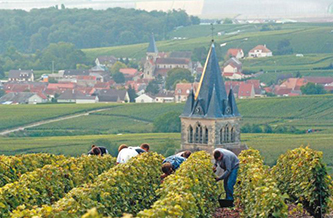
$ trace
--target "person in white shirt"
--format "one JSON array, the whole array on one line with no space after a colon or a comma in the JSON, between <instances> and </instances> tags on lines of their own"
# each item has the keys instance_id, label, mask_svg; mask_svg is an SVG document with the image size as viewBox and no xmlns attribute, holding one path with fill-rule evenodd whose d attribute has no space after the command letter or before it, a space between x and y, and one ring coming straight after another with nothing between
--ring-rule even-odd
<instances>
[{"instance_id":1,"label":"person in white shirt","mask_svg":"<svg viewBox=\"0 0 333 218\"><path fill-rule=\"evenodd\" d=\"M139 154L144 152L148 152L149 150L149 145L147 144L143 144L139 147L128 147L127 145L123 144L118 148L118 149L117 164L121 164L125 163L131 158L138 155Z\"/></svg>"}]
</instances>

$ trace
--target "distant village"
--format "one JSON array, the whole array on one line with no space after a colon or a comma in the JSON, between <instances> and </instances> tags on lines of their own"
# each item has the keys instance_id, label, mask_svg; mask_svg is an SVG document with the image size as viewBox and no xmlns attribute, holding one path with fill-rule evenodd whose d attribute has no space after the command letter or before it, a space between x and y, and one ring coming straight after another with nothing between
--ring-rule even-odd
<instances>
[{"instance_id":1,"label":"distant village","mask_svg":"<svg viewBox=\"0 0 333 218\"><path fill-rule=\"evenodd\" d=\"M96 57L95 64L93 68L87 70L77 69L68 69L60 70L56 73L41 76L40 78L35 78L33 70L9 70L8 81L0 82L0 90L4 90L4 94L0 99L0 104L28 104L51 103L112 103L127 103L131 102L140 103L158 103L185 102L191 90L195 91L198 87L200 76L206 67L198 62L191 61L192 51L159 52L156 46L154 36L152 35L147 49L146 56L141 62L142 69L130 68L120 68L119 72L123 74L126 82L116 83L108 70L116 63L121 60L113 56L104 56ZM333 91L333 77L317 77L287 78L279 84L268 86L255 78L264 72L260 72L249 75L243 74L242 65L242 59L247 58L263 58L273 56L272 51L264 45L257 45L245 55L242 49L238 48L230 48L225 56L229 58L221 67L221 73L225 80L225 86L228 91L231 87L236 98L240 99L266 97L271 95L285 97L302 95L301 87L309 83L320 84L328 91ZM174 90L166 90L165 83L169 71L176 68L183 69L187 69L195 79L192 83L180 81L176 84ZM153 94L146 89L156 79L159 92Z\"/></svg>"}]
</instances>

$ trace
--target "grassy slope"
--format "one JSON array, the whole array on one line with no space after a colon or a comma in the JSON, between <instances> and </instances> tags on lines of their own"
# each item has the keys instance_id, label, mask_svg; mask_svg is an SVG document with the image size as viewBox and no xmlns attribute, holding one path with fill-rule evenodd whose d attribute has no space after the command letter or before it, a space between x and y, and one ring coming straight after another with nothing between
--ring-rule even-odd
<instances>
[{"instance_id":1,"label":"grassy slope","mask_svg":"<svg viewBox=\"0 0 333 218\"><path fill-rule=\"evenodd\" d=\"M278 42L283 39L289 39L292 47L295 53L302 53L306 54L317 53L331 53L333 48L333 38L330 32L332 28L331 27L319 24L314 26L306 24L287 24L283 25L279 25L279 30L268 31L260 32L260 25L217 25L214 27L216 32L224 30L227 33L233 32L240 30L241 32L236 35L226 35L215 37L216 44L225 43L226 41L227 45L222 49L226 50L231 47L241 47L246 52L258 44L266 44L273 52L276 51ZM157 46L160 51L187 50L192 50L197 47L205 46L208 47L211 38L210 33L210 26L192 26L180 29L171 34L171 39L174 36L186 37L186 40L175 40L161 41L157 42ZM140 58L144 57L148 43L122 46L87 49L82 50L86 53L88 58L92 60L98 56L107 54L119 57L129 57ZM247 41L243 40L247 37Z\"/></svg>"},{"instance_id":2,"label":"grassy slope","mask_svg":"<svg viewBox=\"0 0 333 218\"><path fill-rule=\"evenodd\" d=\"M84 104L80 105L74 104L59 104L55 105L49 104L41 104L39 105L0 105L0 112L1 110L0 119L0 130L15 127L26 124L39 121L58 117L91 110L96 109L102 108L113 107L117 104Z\"/></svg>"},{"instance_id":3,"label":"grassy slope","mask_svg":"<svg viewBox=\"0 0 333 218\"><path fill-rule=\"evenodd\" d=\"M159 116L169 112L174 111L181 114L184 104L124 104L103 112L94 113L88 116L46 124L29 129L28 130L29 135L65 135L94 134L125 133L139 133L152 131L152 122ZM238 106L239 110L243 117L242 124L263 124L268 123L273 126L281 125L294 126L304 131L310 128L321 129L325 132L333 132L333 95L324 95L320 96L307 96L287 98L272 98L250 99L238 100Z\"/></svg>"}]
</instances>

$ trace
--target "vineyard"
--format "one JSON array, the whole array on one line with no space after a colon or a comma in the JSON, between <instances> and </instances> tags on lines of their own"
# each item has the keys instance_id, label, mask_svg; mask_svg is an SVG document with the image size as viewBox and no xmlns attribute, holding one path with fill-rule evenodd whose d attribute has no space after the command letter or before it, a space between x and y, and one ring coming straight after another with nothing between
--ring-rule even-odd
<instances>
[{"instance_id":1,"label":"vineyard","mask_svg":"<svg viewBox=\"0 0 333 218\"><path fill-rule=\"evenodd\" d=\"M225 209L218 208L218 196L223 193L220 184L215 182L215 176L212 170L211 156L203 151L193 153L180 167L176 172L165 179L162 184L160 179L163 156L154 152L144 153L133 158L125 164L115 165L115 159L109 155L103 157L83 156L77 158L43 154L34 154L15 156L1 156L1 161L6 163L1 169L1 175L6 174L7 181L2 182L0 189L0 217L11 217L15 218L24 217L81 217L88 218L113 217L149 217L153 218L168 217L246 217L250 218L257 217L300 217L305 214L316 218L323 217L333 212L333 183L322 160L322 153L306 147L302 147L289 151L279 157L276 165L271 168L265 165L259 151L253 149L245 150L239 155L240 165L237 182L235 188L235 208Z\"/></svg>"}]
</instances>

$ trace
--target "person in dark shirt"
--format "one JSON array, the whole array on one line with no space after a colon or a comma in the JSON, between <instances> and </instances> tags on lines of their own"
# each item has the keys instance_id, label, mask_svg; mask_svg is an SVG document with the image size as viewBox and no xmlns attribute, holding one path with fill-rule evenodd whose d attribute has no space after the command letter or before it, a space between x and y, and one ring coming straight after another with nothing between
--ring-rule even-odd
<instances>
[{"instance_id":1,"label":"person in dark shirt","mask_svg":"<svg viewBox=\"0 0 333 218\"><path fill-rule=\"evenodd\" d=\"M186 158L180 156L174 155L167 157L162 163L162 172L165 173L161 175L161 179L163 179L175 172L186 159Z\"/></svg>"},{"instance_id":2,"label":"person in dark shirt","mask_svg":"<svg viewBox=\"0 0 333 218\"><path fill-rule=\"evenodd\" d=\"M108 150L104 147L100 146L92 145L92 149L88 152L88 155L100 155L102 156L106 154L109 154Z\"/></svg>"},{"instance_id":3,"label":"person in dark shirt","mask_svg":"<svg viewBox=\"0 0 333 218\"><path fill-rule=\"evenodd\" d=\"M216 148L218 149L215 149L213 154L215 159L214 170L215 171L217 166L221 167L224 171L224 172L220 177L216 178L216 181L224 180L224 187L226 194L226 199L229 200L233 200L233 196L234 186L236 183L238 170L239 168L239 160L237 156L232 152L228 150L220 148Z\"/></svg>"}]
</instances>

